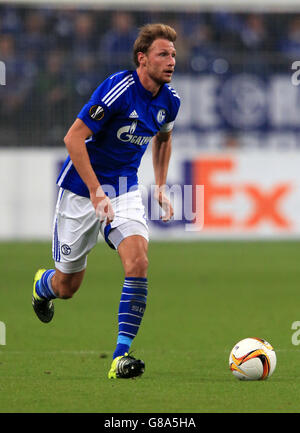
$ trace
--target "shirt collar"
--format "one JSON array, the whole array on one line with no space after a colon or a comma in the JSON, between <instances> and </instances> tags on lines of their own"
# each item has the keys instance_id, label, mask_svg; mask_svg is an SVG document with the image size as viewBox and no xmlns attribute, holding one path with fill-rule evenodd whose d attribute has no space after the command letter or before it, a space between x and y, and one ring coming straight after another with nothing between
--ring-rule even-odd
<instances>
[{"instance_id":1,"label":"shirt collar","mask_svg":"<svg viewBox=\"0 0 300 433\"><path fill-rule=\"evenodd\" d=\"M138 90L144 99L152 100L156 98L157 98L160 93L163 86L162 85L159 91L155 97L153 97L151 92L146 89L145 88L141 83L138 75L136 70L134 71L133 72L133 76L135 81L137 85Z\"/></svg>"}]
</instances>

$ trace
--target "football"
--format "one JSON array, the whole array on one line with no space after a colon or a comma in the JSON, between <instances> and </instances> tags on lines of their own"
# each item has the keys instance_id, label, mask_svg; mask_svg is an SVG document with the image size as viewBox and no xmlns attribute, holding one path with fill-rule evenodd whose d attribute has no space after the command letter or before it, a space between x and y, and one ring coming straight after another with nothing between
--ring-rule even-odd
<instances>
[{"instance_id":1,"label":"football","mask_svg":"<svg viewBox=\"0 0 300 433\"><path fill-rule=\"evenodd\" d=\"M231 371L235 377L241 380L265 380L273 374L276 366L276 354L273 347L266 340L259 338L246 338L236 343L230 353L229 360L229 366Z\"/></svg>"}]
</instances>

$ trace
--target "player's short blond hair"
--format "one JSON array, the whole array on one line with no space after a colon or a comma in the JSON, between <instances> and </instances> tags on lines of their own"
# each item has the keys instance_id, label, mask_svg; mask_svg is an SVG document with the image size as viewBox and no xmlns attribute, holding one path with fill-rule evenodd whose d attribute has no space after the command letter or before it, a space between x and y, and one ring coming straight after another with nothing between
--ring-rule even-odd
<instances>
[{"instance_id":1,"label":"player's short blond hair","mask_svg":"<svg viewBox=\"0 0 300 433\"><path fill-rule=\"evenodd\" d=\"M133 59L136 66L139 66L138 57L138 52L146 53L155 39L166 39L172 42L175 42L177 35L175 29L166 24L158 23L153 24L147 24L141 27L139 34L134 44L133 51Z\"/></svg>"}]
</instances>

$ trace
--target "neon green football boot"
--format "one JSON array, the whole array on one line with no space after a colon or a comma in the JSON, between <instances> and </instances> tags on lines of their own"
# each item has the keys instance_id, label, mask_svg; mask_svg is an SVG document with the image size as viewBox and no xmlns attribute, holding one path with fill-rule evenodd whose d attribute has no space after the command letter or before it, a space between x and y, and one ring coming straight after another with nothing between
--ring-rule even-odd
<instances>
[{"instance_id":1,"label":"neon green football boot","mask_svg":"<svg viewBox=\"0 0 300 433\"><path fill-rule=\"evenodd\" d=\"M142 360L138 360L133 357L128 355L126 352L125 355L119 356L115 358L112 362L111 367L108 374L108 379L127 378L132 378L140 376L144 373L145 369L145 364Z\"/></svg>"}]
</instances>

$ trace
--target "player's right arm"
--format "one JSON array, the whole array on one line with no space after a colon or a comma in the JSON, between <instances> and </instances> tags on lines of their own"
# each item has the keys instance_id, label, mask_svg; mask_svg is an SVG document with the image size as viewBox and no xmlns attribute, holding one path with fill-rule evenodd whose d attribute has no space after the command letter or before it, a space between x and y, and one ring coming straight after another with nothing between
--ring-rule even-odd
<instances>
[{"instance_id":1,"label":"player's right arm","mask_svg":"<svg viewBox=\"0 0 300 433\"><path fill-rule=\"evenodd\" d=\"M81 119L77 118L70 128L65 137L64 141L70 157L79 175L88 188L90 194L90 198L95 209L97 216L102 220L107 217L107 223L112 222L114 215L110 201L104 192L96 175L92 167L85 143L85 140L93 134L91 130Z\"/></svg>"}]
</instances>

